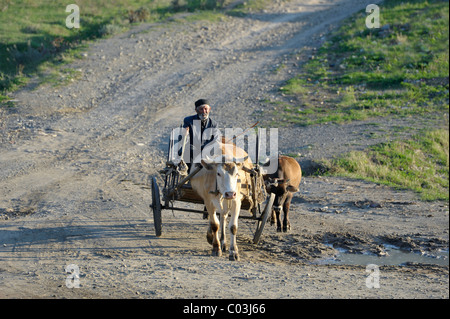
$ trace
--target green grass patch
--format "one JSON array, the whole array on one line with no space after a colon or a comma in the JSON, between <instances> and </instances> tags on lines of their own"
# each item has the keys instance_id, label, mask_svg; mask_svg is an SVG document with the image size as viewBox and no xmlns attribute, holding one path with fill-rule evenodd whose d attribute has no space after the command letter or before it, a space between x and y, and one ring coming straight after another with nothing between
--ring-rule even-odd
<instances>
[{"instance_id":1,"label":"green grass patch","mask_svg":"<svg viewBox=\"0 0 450 319\"><path fill-rule=\"evenodd\" d=\"M378 116L404 116L434 112L448 112L449 102L449 5L448 1L432 0L387 0L379 4L381 25L380 29L368 29L365 25L366 14L364 10L345 21L342 25L304 65L298 75L286 82L281 91L294 99L292 110L300 109L307 112L279 112L279 120L295 124L304 125L328 122L340 122L365 119Z\"/></svg>"},{"instance_id":2,"label":"green grass patch","mask_svg":"<svg viewBox=\"0 0 450 319\"><path fill-rule=\"evenodd\" d=\"M81 57L81 52L90 41L125 31L131 25L142 22L151 22L162 21L179 12L197 12L196 18L216 21L220 19L214 14L215 10L222 8L229 0L98 0L94 1L86 0L75 0L71 1L59 0L0 0L0 96L7 97L8 93L13 92L28 82L31 76L37 75L41 78L43 83L56 83L55 78L76 79L73 70L64 70L64 65L76 59ZM67 4L78 4L80 11L80 29L74 28L70 29L66 27L66 19L70 12L65 12Z\"/></svg>"},{"instance_id":3,"label":"green grass patch","mask_svg":"<svg viewBox=\"0 0 450 319\"><path fill-rule=\"evenodd\" d=\"M399 188L413 190L420 193L422 200L449 200L449 131L445 129L440 129L413 136L411 139L403 141L395 141L374 146L367 151L354 151L334 160L326 161L325 165L329 167L328 175L341 176L366 180Z\"/></svg>"},{"instance_id":4,"label":"green grass patch","mask_svg":"<svg viewBox=\"0 0 450 319\"><path fill-rule=\"evenodd\" d=\"M233 16L244 16L249 13L257 11L259 11L265 8L273 2L273 0L247 0L240 3L239 3L227 13ZM281 0L284 1L290 1L288 0Z\"/></svg>"}]
</instances>

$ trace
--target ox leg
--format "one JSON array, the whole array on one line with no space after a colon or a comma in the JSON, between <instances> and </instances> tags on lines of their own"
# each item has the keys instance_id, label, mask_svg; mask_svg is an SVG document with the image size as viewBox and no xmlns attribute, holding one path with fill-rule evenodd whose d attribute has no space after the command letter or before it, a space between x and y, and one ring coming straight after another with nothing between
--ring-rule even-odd
<instances>
[{"instance_id":1,"label":"ox leg","mask_svg":"<svg viewBox=\"0 0 450 319\"><path fill-rule=\"evenodd\" d=\"M213 246L212 253L213 256L221 256L222 254L220 247L220 243L218 234L219 226L219 221L216 215L216 211L214 207L212 206L207 206L207 208L209 215L209 227L207 233L207 241Z\"/></svg>"},{"instance_id":2,"label":"ox leg","mask_svg":"<svg viewBox=\"0 0 450 319\"><path fill-rule=\"evenodd\" d=\"M207 231L207 241L211 246L213 243L213 235L211 227L211 224L210 224Z\"/></svg>"},{"instance_id":3,"label":"ox leg","mask_svg":"<svg viewBox=\"0 0 450 319\"><path fill-rule=\"evenodd\" d=\"M214 244L213 243L214 236L211 225L211 221L209 224L209 226L207 232L207 240L210 245ZM215 213L214 211L211 213L208 211L207 219L208 218L209 218L210 214L216 214Z\"/></svg>"},{"instance_id":4,"label":"ox leg","mask_svg":"<svg viewBox=\"0 0 450 319\"><path fill-rule=\"evenodd\" d=\"M238 220L240 209L240 201L233 201L233 205L231 211L231 216L229 225L230 233L230 243L229 256L229 260L234 261L235 261L239 260L239 256L236 238L237 234L238 226Z\"/></svg>"},{"instance_id":5,"label":"ox leg","mask_svg":"<svg viewBox=\"0 0 450 319\"><path fill-rule=\"evenodd\" d=\"M226 233L226 226L228 214L228 212L226 212L221 214L220 223L221 235L220 240L222 248L223 253L224 252L227 250Z\"/></svg>"},{"instance_id":6,"label":"ox leg","mask_svg":"<svg viewBox=\"0 0 450 319\"><path fill-rule=\"evenodd\" d=\"M275 222L276 219L277 231L277 232L281 232L281 221L280 216L282 208L283 203L281 203L282 197L276 194L272 210L273 211L272 216L273 221Z\"/></svg>"},{"instance_id":7,"label":"ox leg","mask_svg":"<svg viewBox=\"0 0 450 319\"><path fill-rule=\"evenodd\" d=\"M275 205L274 210L276 216L277 232L281 232L281 224L282 226L280 215L281 217L282 206L276 206Z\"/></svg>"},{"instance_id":8,"label":"ox leg","mask_svg":"<svg viewBox=\"0 0 450 319\"><path fill-rule=\"evenodd\" d=\"M283 232L286 232L290 230L291 228L290 222L289 219L289 214L290 204L293 196L292 193L290 193L285 201L284 205L283 206L284 213L283 226Z\"/></svg>"},{"instance_id":9,"label":"ox leg","mask_svg":"<svg viewBox=\"0 0 450 319\"><path fill-rule=\"evenodd\" d=\"M276 214L274 209L272 207L272 214L270 220L270 224L271 226L275 224L276 220Z\"/></svg>"},{"instance_id":10,"label":"ox leg","mask_svg":"<svg viewBox=\"0 0 450 319\"><path fill-rule=\"evenodd\" d=\"M210 219L210 227L212 234L213 239L212 240L212 247L213 245L212 254L214 256L221 256L222 252L220 247L220 243L218 233L219 228L220 224L215 211L213 213L209 215Z\"/></svg>"}]
</instances>

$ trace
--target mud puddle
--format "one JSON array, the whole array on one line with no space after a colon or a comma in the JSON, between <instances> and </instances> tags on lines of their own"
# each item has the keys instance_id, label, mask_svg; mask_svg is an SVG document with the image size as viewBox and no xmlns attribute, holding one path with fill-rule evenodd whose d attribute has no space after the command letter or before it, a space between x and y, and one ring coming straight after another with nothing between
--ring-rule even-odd
<instances>
[{"instance_id":1,"label":"mud puddle","mask_svg":"<svg viewBox=\"0 0 450 319\"><path fill-rule=\"evenodd\" d=\"M338 248L334 248L338 252L335 257L319 259L313 263L320 264L354 265L362 265L375 264L381 266L391 265L396 266L405 265L409 263L415 263L448 266L449 264L449 250L438 250L434 252L427 253L403 250L396 246L392 245L385 245L385 255L381 256L368 252L360 253L362 254L351 253L344 249Z\"/></svg>"}]
</instances>

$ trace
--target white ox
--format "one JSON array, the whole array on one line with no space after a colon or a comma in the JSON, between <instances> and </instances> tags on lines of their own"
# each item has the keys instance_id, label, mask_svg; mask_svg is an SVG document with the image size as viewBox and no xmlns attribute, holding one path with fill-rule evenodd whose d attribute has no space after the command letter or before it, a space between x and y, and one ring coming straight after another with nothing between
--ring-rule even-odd
<instances>
[{"instance_id":1,"label":"white ox","mask_svg":"<svg viewBox=\"0 0 450 319\"><path fill-rule=\"evenodd\" d=\"M219 143L222 154L213 159L205 158L201 160L203 168L191 180L192 187L203 200L209 215L210 224L207 234L207 240L213 247L212 256L221 256L223 251L227 250L226 237L226 223L228 215L231 215L229 226L231 243L229 250L229 260L239 260L239 255L236 241L236 237L238 226L238 219L243 196L241 189L241 184L250 184L250 176L241 168L245 167L251 169L253 165L246 152L232 144L225 144ZM220 241L218 234L219 226L221 230L221 236ZM220 216L220 222L217 216L217 212ZM191 167L194 169L195 165Z\"/></svg>"}]
</instances>

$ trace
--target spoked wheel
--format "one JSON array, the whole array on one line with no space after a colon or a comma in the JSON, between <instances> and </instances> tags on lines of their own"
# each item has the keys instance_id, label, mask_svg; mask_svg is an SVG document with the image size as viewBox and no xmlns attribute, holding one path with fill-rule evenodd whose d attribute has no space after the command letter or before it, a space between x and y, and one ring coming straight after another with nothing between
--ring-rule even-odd
<instances>
[{"instance_id":1,"label":"spoked wheel","mask_svg":"<svg viewBox=\"0 0 450 319\"><path fill-rule=\"evenodd\" d=\"M253 242L254 244L258 244L260 240L264 227L267 221L270 214L271 214L272 210L273 203L275 198L275 194L271 193L269 200L268 200L264 210L257 223L257 228L254 237Z\"/></svg>"},{"instance_id":2,"label":"spoked wheel","mask_svg":"<svg viewBox=\"0 0 450 319\"><path fill-rule=\"evenodd\" d=\"M157 237L160 237L162 233L162 221L161 210L162 210L161 206L159 188L157 184L156 179L155 177L152 177L151 187L152 195L152 204L149 206L152 208L153 212L154 222L155 232Z\"/></svg>"}]
</instances>

